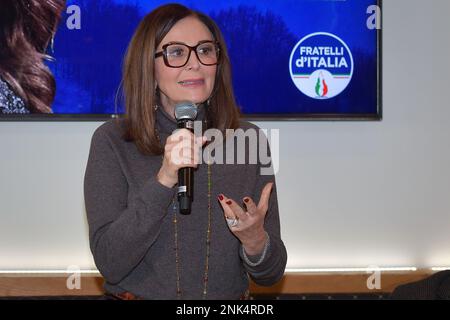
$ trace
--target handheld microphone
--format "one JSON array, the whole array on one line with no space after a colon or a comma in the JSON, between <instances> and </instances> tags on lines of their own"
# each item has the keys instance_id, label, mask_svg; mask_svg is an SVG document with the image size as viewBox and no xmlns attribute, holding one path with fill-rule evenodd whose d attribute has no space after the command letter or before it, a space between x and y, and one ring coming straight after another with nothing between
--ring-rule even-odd
<instances>
[{"instance_id":1,"label":"handheld microphone","mask_svg":"<svg viewBox=\"0 0 450 320\"><path fill-rule=\"evenodd\" d=\"M191 206L193 199L194 177L193 172L193 168L189 167L184 168L180 168L178 172L178 194L179 210L181 214L185 215L189 215L191 212ZM175 106L175 116L177 123L179 129L187 129L193 132L194 130L194 120L196 119L198 112L197 106L194 103L186 101L180 103Z\"/></svg>"}]
</instances>

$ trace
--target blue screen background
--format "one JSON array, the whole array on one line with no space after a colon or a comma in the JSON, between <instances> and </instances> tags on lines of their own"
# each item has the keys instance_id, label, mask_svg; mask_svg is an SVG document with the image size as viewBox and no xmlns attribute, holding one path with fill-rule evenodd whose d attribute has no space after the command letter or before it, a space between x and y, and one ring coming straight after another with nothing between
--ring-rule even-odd
<instances>
[{"instance_id":1,"label":"blue screen background","mask_svg":"<svg viewBox=\"0 0 450 320\"><path fill-rule=\"evenodd\" d=\"M282 0L278 1L254 0L233 0L221 1L192 0L177 2L207 13L217 22L224 35L233 67L233 83L238 103L244 114L282 115L323 114L351 115L366 114L377 114L377 31L368 29L366 25L368 17L366 12L369 5L376 4L376 0L349 0L345 1L313 0ZM123 57L133 33L142 18L153 9L168 1L102 0L69 0L68 5L75 4L81 8L81 30L69 30L66 25L68 14L64 16L55 39L53 56L57 60L49 63L57 82L57 95L52 108L55 114L104 114L123 113L123 106L116 102L116 95L120 82ZM304 36L318 31L333 33L345 41L352 51L355 64L352 81L343 93L333 99L317 100L307 97L297 89L291 79L289 69L289 58L294 47Z\"/></svg>"}]
</instances>

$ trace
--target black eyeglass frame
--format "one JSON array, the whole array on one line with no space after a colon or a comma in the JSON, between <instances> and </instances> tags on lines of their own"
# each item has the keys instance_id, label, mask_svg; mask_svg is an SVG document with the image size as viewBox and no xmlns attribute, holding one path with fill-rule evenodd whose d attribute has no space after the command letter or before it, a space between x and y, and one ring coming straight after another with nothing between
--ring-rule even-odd
<instances>
[{"instance_id":1,"label":"black eyeglass frame","mask_svg":"<svg viewBox=\"0 0 450 320\"><path fill-rule=\"evenodd\" d=\"M190 59L192 51L194 51L199 62L203 65L207 66L211 66L220 64L220 60L221 56L220 51L220 43L217 41L208 40L204 40L199 42L196 46L190 46L182 42L170 42L162 46L162 51L155 53L155 59L163 56L165 65L171 68L181 68L187 65ZM167 55L167 48L172 45L183 45L189 48L189 51L188 56L186 60L186 63L180 66L173 66L169 63ZM215 44L216 48L217 62L213 64L207 64L203 63L198 54L197 49L199 46L204 44L206 43L210 43Z\"/></svg>"}]
</instances>

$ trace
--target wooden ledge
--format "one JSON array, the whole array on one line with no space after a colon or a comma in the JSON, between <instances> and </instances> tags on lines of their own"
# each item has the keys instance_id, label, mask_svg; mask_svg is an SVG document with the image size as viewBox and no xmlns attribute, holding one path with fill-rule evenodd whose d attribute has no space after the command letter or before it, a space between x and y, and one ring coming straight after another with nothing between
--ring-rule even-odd
<instances>
[{"instance_id":1,"label":"wooden ledge","mask_svg":"<svg viewBox=\"0 0 450 320\"><path fill-rule=\"evenodd\" d=\"M301 294L342 293L390 293L398 286L404 284L421 280L433 274L433 272L428 270L423 271L409 272L391 272L381 273L380 289L369 289L367 283L371 274L361 273L286 273L280 282L271 287L262 287L252 283L250 287L252 293L259 294Z\"/></svg>"},{"instance_id":2,"label":"wooden ledge","mask_svg":"<svg viewBox=\"0 0 450 320\"><path fill-rule=\"evenodd\" d=\"M303 273L286 273L279 283L271 287L261 287L251 282L250 288L251 294L310 294L333 293L387 293L391 292L398 286L404 284L421 280L431 275L433 272L429 270L420 270L413 272L391 272L381 273L381 288L372 290L367 287L367 281L371 274L363 273L319 273L315 274ZM71 290L67 288L67 284L68 275L43 274L35 275L13 274L0 274L0 297L37 296L94 296L103 294L103 277L96 275L82 275L80 282L82 289L75 289Z\"/></svg>"}]
</instances>

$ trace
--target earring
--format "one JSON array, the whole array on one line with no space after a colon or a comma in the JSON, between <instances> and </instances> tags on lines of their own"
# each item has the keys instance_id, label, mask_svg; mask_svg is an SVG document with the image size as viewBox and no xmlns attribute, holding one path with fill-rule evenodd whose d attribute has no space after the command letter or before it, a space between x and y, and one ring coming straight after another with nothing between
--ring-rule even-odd
<instances>
[{"instance_id":1,"label":"earring","mask_svg":"<svg viewBox=\"0 0 450 320\"><path fill-rule=\"evenodd\" d=\"M54 35L52 35L50 46L52 54L54 54Z\"/></svg>"}]
</instances>

